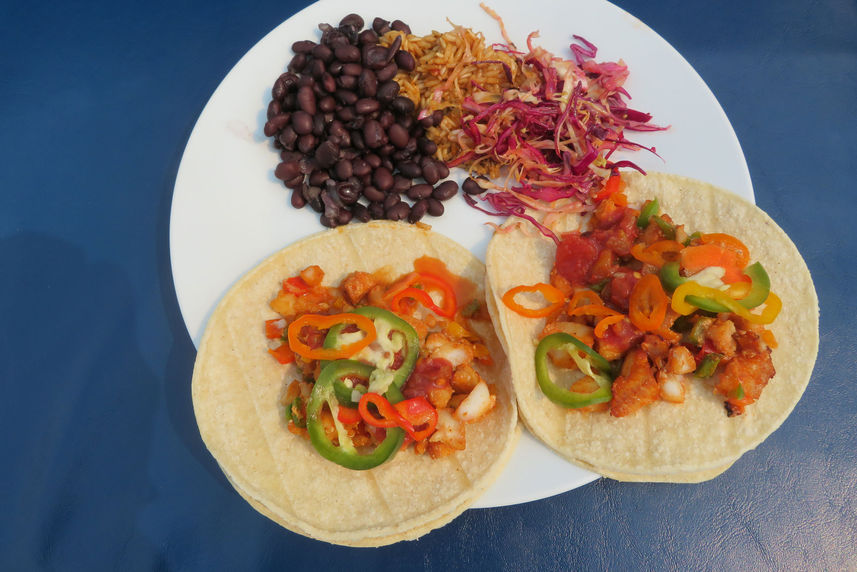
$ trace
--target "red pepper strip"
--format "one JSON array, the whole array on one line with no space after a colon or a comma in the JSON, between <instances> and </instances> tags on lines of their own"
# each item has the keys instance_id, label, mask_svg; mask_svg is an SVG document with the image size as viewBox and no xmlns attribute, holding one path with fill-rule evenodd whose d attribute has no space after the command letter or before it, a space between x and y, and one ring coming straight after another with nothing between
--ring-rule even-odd
<instances>
[{"instance_id":1,"label":"red pepper strip","mask_svg":"<svg viewBox=\"0 0 857 572\"><path fill-rule=\"evenodd\" d=\"M358 410L363 420L369 425L381 428L402 427L407 431L413 432L413 428L387 399L378 393L367 392L361 398L358 404ZM375 417L368 408L369 404L374 404L382 418Z\"/></svg>"},{"instance_id":2,"label":"red pepper strip","mask_svg":"<svg viewBox=\"0 0 857 572\"><path fill-rule=\"evenodd\" d=\"M344 313L331 315L305 314L289 324L288 331L288 340L291 350L302 357L309 360L336 360L350 357L364 348L377 338L377 334L373 320L365 316L351 313ZM304 326L311 326L321 330L328 329L337 324L354 324L361 330L365 332L365 336L356 342L336 348L312 348L298 338Z\"/></svg>"},{"instance_id":3,"label":"red pepper strip","mask_svg":"<svg viewBox=\"0 0 857 572\"><path fill-rule=\"evenodd\" d=\"M549 284L543 283L538 283L533 285L520 285L512 288L503 295L502 300L505 305L516 313L525 317L536 318L549 316L554 313L562 307L564 300L564 295L560 290ZM514 298L521 293L536 293L540 293L550 304L542 308L528 308L518 303Z\"/></svg>"},{"instance_id":4,"label":"red pepper strip","mask_svg":"<svg viewBox=\"0 0 857 572\"><path fill-rule=\"evenodd\" d=\"M391 307L395 313L402 313L401 303L404 298L411 298L417 301L427 308L431 310L438 315L451 318L446 311L437 306L427 291L411 287L404 289L395 296L391 302Z\"/></svg>"},{"instance_id":5,"label":"red pepper strip","mask_svg":"<svg viewBox=\"0 0 857 572\"><path fill-rule=\"evenodd\" d=\"M618 192L622 191L625 185L620 176L617 174L609 177L606 182L603 188L593 197L596 202L601 201Z\"/></svg>"},{"instance_id":6,"label":"red pepper strip","mask_svg":"<svg viewBox=\"0 0 857 572\"><path fill-rule=\"evenodd\" d=\"M285 320L282 318L276 318L265 321L265 334L267 339L281 339L285 328L282 324L285 324Z\"/></svg>"},{"instance_id":7,"label":"red pepper strip","mask_svg":"<svg viewBox=\"0 0 857 572\"><path fill-rule=\"evenodd\" d=\"M282 284L282 290L296 295L306 294L309 291L310 287L300 276L296 276L284 280Z\"/></svg>"},{"instance_id":8,"label":"red pepper strip","mask_svg":"<svg viewBox=\"0 0 857 572\"><path fill-rule=\"evenodd\" d=\"M286 364L291 363L295 361L295 356L288 344L284 343L274 349L268 349L268 352L281 364Z\"/></svg>"},{"instance_id":9,"label":"red pepper strip","mask_svg":"<svg viewBox=\"0 0 857 572\"><path fill-rule=\"evenodd\" d=\"M435 430L438 420L438 415L437 411L425 397L419 396L399 402L393 406L398 412L411 426L410 431L407 427L403 426L409 437L415 441L419 442L430 436ZM413 429L425 424L425 428L418 430Z\"/></svg>"},{"instance_id":10,"label":"red pepper strip","mask_svg":"<svg viewBox=\"0 0 857 572\"><path fill-rule=\"evenodd\" d=\"M340 422L344 424L354 424L361 421L362 417L358 409L354 408L346 407L340 404L338 407L337 417Z\"/></svg>"},{"instance_id":11,"label":"red pepper strip","mask_svg":"<svg viewBox=\"0 0 857 572\"><path fill-rule=\"evenodd\" d=\"M394 285L385 297L389 300L390 308L395 312L401 312L400 304L402 299L407 298L415 299L440 316L447 318L453 318L457 309L457 304L454 290L449 283L437 276L423 273L411 273L406 279ZM439 308L428 295L428 289L440 290L442 294L442 302ZM421 292L426 296L414 294L414 290ZM418 285L422 285L423 289L414 288Z\"/></svg>"}]
</instances>

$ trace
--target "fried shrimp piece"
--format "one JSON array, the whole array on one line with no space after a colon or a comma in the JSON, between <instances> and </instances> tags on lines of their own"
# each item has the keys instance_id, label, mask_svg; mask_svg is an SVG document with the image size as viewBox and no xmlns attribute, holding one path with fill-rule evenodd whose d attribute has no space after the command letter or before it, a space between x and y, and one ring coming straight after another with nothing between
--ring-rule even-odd
<instances>
[{"instance_id":1,"label":"fried shrimp piece","mask_svg":"<svg viewBox=\"0 0 857 572\"><path fill-rule=\"evenodd\" d=\"M771 357L771 353L768 348L763 351L755 351L751 350L743 351L727 363L715 387L715 391L727 398L724 404L728 415L733 416L743 414L746 406L756 401L760 396L764 388L776 373Z\"/></svg>"},{"instance_id":2,"label":"fried shrimp piece","mask_svg":"<svg viewBox=\"0 0 857 572\"><path fill-rule=\"evenodd\" d=\"M613 383L612 387L613 395L610 405L610 415L620 417L632 414L647 405L657 401L659 393L659 387L653 373L646 353L638 348L629 352L625 358L620 375Z\"/></svg>"},{"instance_id":3,"label":"fried shrimp piece","mask_svg":"<svg viewBox=\"0 0 857 572\"><path fill-rule=\"evenodd\" d=\"M377 284L375 277L371 274L359 271L355 271L344 278L340 287L349 303L353 305L358 304L363 297Z\"/></svg>"},{"instance_id":4,"label":"fried shrimp piece","mask_svg":"<svg viewBox=\"0 0 857 572\"><path fill-rule=\"evenodd\" d=\"M465 340L453 340L442 333L436 332L428 335L426 339L425 346L432 358L446 359L454 368L473 362L474 354L473 345Z\"/></svg>"}]
</instances>

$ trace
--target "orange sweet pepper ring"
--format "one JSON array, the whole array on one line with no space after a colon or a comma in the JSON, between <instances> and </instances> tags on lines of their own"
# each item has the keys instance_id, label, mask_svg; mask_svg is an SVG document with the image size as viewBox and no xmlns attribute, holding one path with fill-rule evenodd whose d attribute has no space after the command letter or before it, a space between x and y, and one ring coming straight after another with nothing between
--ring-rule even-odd
<instances>
[{"instance_id":1,"label":"orange sweet pepper ring","mask_svg":"<svg viewBox=\"0 0 857 572\"><path fill-rule=\"evenodd\" d=\"M671 260L677 258L679 253L685 248L681 243L673 240L660 240L646 247L643 243L636 243L631 249L632 256L641 262L660 267ZM665 256L669 253L673 253L673 258L669 259Z\"/></svg>"},{"instance_id":2,"label":"orange sweet pepper ring","mask_svg":"<svg viewBox=\"0 0 857 572\"><path fill-rule=\"evenodd\" d=\"M628 316L634 326L642 331L657 332L662 329L670 299L664 291L659 278L657 274L649 274L642 277L634 287L630 295Z\"/></svg>"},{"instance_id":3,"label":"orange sweet pepper ring","mask_svg":"<svg viewBox=\"0 0 857 572\"><path fill-rule=\"evenodd\" d=\"M364 348L377 338L377 333L372 319L362 315L350 313L341 313L332 315L304 314L289 324L288 329L288 338L289 346L294 353L308 360L336 360L350 357ZM354 324L366 334L363 338L353 343L336 348L312 348L300 339L300 333L305 326L311 326L321 330L327 329L339 324Z\"/></svg>"},{"instance_id":4,"label":"orange sweet pepper ring","mask_svg":"<svg viewBox=\"0 0 857 572\"><path fill-rule=\"evenodd\" d=\"M509 308L520 315L533 318L546 317L558 311L562 306L565 298L562 291L549 284L543 283L539 283L531 285L521 285L514 287L506 292L502 298L503 303ZM516 296L521 293L539 293L550 303L546 306L541 308L529 308L520 304L515 300Z\"/></svg>"}]
</instances>

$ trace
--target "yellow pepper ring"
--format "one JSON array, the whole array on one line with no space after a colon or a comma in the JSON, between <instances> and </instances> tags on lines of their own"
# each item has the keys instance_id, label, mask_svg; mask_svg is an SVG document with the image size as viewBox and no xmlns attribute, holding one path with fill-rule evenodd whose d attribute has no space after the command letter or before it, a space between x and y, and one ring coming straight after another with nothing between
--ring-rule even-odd
<instances>
[{"instance_id":1,"label":"yellow pepper ring","mask_svg":"<svg viewBox=\"0 0 857 572\"><path fill-rule=\"evenodd\" d=\"M703 286L693 281L688 281L676 287L671 300L671 306L673 310L682 315L688 315L699 309L685 300L687 296L698 296L713 300L727 307L730 311L755 324L769 324L773 322L782 308L782 303L779 297L770 292L765 302L765 306L761 314L755 314L751 312L726 293L716 289Z\"/></svg>"}]
</instances>

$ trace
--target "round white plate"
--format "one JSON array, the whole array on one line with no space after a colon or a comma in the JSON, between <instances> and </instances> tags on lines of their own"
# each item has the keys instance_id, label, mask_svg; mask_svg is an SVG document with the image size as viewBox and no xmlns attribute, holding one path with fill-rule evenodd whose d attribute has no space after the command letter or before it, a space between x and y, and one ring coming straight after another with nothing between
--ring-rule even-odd
<instances>
[{"instance_id":1,"label":"round white plate","mask_svg":"<svg viewBox=\"0 0 857 572\"><path fill-rule=\"evenodd\" d=\"M290 206L289 192L273 175L279 155L262 132L272 85L292 57L290 47L295 40L319 38L318 23L327 22L336 25L343 16L355 10L355 3L345 0L323 0L304 9L273 30L244 55L216 89L197 121L182 158L175 185L170 222L170 245L173 277L181 312L195 346L199 343L208 317L221 297L240 276L275 251L322 228L312 209L295 210ZM597 61L625 60L631 71L626 87L632 97L630 107L653 114L656 124L671 126L668 131L648 134L629 133L630 139L655 148L662 159L643 151L628 156L645 169L679 174L705 180L753 201L749 172L738 141L726 115L705 83L675 49L639 20L615 6L601 0L530 1L492 0L489 5L503 18L511 40L523 47L528 33L539 30L538 44L568 59L573 35L579 35L598 46ZM567 462L525 433L509 465L494 486L477 502L476 507L501 506L531 501L564 492L594 480L599 476ZM375 0L360 1L360 13L369 24L375 16L406 21L417 35L451 28L448 21L482 31L489 42L502 41L498 26L474 1L432 0L429 10L425 4ZM482 223L501 221L470 209L459 196L447 202L445 216L425 219L435 230L458 241L483 260L492 229Z\"/></svg>"}]
</instances>

